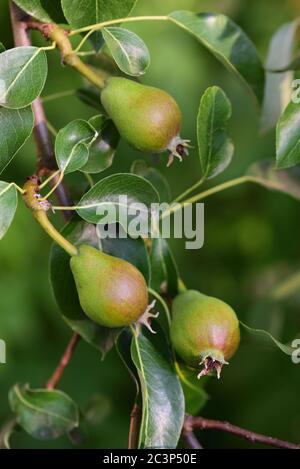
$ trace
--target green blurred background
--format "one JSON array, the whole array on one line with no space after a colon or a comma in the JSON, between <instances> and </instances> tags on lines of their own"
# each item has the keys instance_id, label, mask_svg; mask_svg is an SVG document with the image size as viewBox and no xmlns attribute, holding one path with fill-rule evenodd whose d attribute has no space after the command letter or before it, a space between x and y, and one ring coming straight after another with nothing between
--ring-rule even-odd
<instances>
[{"instance_id":1,"label":"green blurred background","mask_svg":"<svg viewBox=\"0 0 300 469\"><path fill-rule=\"evenodd\" d=\"M269 192L260 187L247 185L211 197L205 203L205 245L200 251L185 251L183 239L170 242L182 276L187 285L224 300L233 306L242 320L255 327L266 327L283 342L300 332L300 295L296 295L273 309L258 306L275 282L298 269L300 253L299 232L300 227L299 204L286 195ZM53 371L71 333L61 318L50 289L48 278L48 256L51 243L20 202L14 224L0 245L0 337L7 343L7 364L0 366L0 420L2 424L10 415L6 393L15 382L28 382L33 387L43 387ZM199 100L206 87L216 84L223 87L233 103L233 117L230 125L236 148L234 161L226 172L210 184L215 184L242 174L250 164L261 159L274 157L275 136L273 132L263 136L259 133L259 120L251 101L236 81L193 38L171 25L156 23L138 23L129 27L141 36L149 47L152 61L143 82L164 88L176 98L182 109L184 120L182 135L196 144L195 123ZM208 386L210 401L201 414L207 417L225 419L252 430L295 441L300 441L299 395L300 391L300 365L293 365L288 357L245 341L220 381L211 380ZM82 341L59 385L83 408L95 393L102 394L105 410L101 423L90 430L88 446L100 448L126 448L130 412L134 397L134 386L115 351L110 352L105 361L101 363L99 353ZM281 24L294 18L300 13L299 2L278 0L139 0L134 13L138 15L161 15L177 9L220 12L228 15L240 25L255 43L264 61L270 37ZM58 129L74 118L85 118L96 113L71 96L45 104L48 120ZM177 162L168 170L163 161L158 167L169 179L175 196L196 180L199 167L196 147L182 165ZM49 53L49 75L43 95L76 88L82 83L76 73L66 68L61 68L58 53ZM8 181L13 180L22 185L26 176L35 171L35 149L31 139L23 148L1 178ZM244 448L253 447L241 439L214 432L202 432L197 435L205 448L221 447ZM20 448L71 448L70 440L63 438L49 442L38 442L22 432L13 436L12 446ZM122 142L112 167L103 174L129 170L131 164L140 154ZM7 0L0 0L0 39L7 48L13 47ZM84 180L70 178L69 182L83 189Z\"/></svg>"}]
</instances>

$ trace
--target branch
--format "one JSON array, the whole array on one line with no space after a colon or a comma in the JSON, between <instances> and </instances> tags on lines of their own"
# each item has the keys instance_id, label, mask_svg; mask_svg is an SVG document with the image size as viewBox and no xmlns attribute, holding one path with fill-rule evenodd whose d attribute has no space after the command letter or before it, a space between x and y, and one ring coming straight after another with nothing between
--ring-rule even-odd
<instances>
[{"instance_id":1,"label":"branch","mask_svg":"<svg viewBox=\"0 0 300 469\"><path fill-rule=\"evenodd\" d=\"M283 449L300 449L300 445L295 444L260 434L238 427L227 422L216 420L207 419L202 417L195 417L188 415L185 417L184 430L186 432L191 432L195 429L208 430L216 430L236 435L246 439L252 443L260 443L271 446Z\"/></svg>"},{"instance_id":2,"label":"branch","mask_svg":"<svg viewBox=\"0 0 300 469\"><path fill-rule=\"evenodd\" d=\"M141 421L141 410L139 406L135 403L131 412L130 417L130 425L129 434L128 445L128 449L136 449L138 446L139 433Z\"/></svg>"},{"instance_id":3,"label":"branch","mask_svg":"<svg viewBox=\"0 0 300 469\"><path fill-rule=\"evenodd\" d=\"M47 127L45 114L42 102L40 98L37 98L32 104L32 108L35 120L35 124L33 132L38 156L38 160L37 164L39 177L50 173L57 169L54 150L51 137ZM31 46L31 41L27 33L27 28L28 16L11 1L10 2L10 12L14 41L16 47L25 46ZM61 205L70 205L71 202L66 190L61 183L56 190L56 195ZM64 212L64 218L68 220L71 216L71 212ZM52 185L56 185L57 178L52 179Z\"/></svg>"},{"instance_id":4,"label":"branch","mask_svg":"<svg viewBox=\"0 0 300 469\"><path fill-rule=\"evenodd\" d=\"M50 390L55 388L57 384L61 378L64 371L66 367L69 363L73 355L75 349L79 341L80 337L76 332L72 337L63 354L58 365L50 379L49 379L47 383L46 388Z\"/></svg>"},{"instance_id":5,"label":"branch","mask_svg":"<svg viewBox=\"0 0 300 469\"><path fill-rule=\"evenodd\" d=\"M203 449L203 448L193 432L194 431L182 429L181 437L184 442L186 447L190 449Z\"/></svg>"}]
</instances>

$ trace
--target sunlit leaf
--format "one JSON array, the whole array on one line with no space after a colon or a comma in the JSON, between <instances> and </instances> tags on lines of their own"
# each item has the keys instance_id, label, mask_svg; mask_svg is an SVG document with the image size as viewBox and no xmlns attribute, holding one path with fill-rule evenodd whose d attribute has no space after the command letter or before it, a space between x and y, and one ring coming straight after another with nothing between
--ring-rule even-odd
<instances>
[{"instance_id":1,"label":"sunlit leaf","mask_svg":"<svg viewBox=\"0 0 300 469\"><path fill-rule=\"evenodd\" d=\"M123 173L109 176L101 180L92 187L82 198L78 204L81 207L77 211L82 218L90 223L99 223L104 224L120 222L125 230L133 219L139 216L142 225L140 234L147 234L151 230L149 212L152 203L159 203L159 198L157 192L151 184L146 180L138 176L131 174ZM138 213L133 214L129 213L130 206L131 209L138 208ZM123 223L123 217L126 217L128 223ZM145 226L145 233L143 229L144 224Z\"/></svg>"},{"instance_id":2,"label":"sunlit leaf","mask_svg":"<svg viewBox=\"0 0 300 469\"><path fill-rule=\"evenodd\" d=\"M299 20L297 19L281 26L274 34L270 42L265 68L267 69L266 77L264 99L262 113L262 125L264 132L275 126L278 119L286 106L290 100L292 92L292 83L294 74L288 71L281 73L274 73L273 71L286 68L293 57L293 53L296 39L296 34L299 27Z\"/></svg>"},{"instance_id":3,"label":"sunlit leaf","mask_svg":"<svg viewBox=\"0 0 300 469\"><path fill-rule=\"evenodd\" d=\"M30 389L27 385L20 387L17 383L10 391L9 398L10 405L13 411L16 415L17 421L22 428L28 433L34 437L41 440L57 438L78 426L79 422L79 412L77 407L73 400L66 394L58 390L36 389Z\"/></svg>"},{"instance_id":4,"label":"sunlit leaf","mask_svg":"<svg viewBox=\"0 0 300 469\"><path fill-rule=\"evenodd\" d=\"M300 163L300 106L296 103L290 102L279 119L276 130L276 168L281 169L288 168Z\"/></svg>"},{"instance_id":5,"label":"sunlit leaf","mask_svg":"<svg viewBox=\"0 0 300 469\"><path fill-rule=\"evenodd\" d=\"M169 15L170 20L197 38L201 43L205 47L238 78L257 99L260 104L263 96L264 78L264 71L255 46L245 33L231 19L224 15L212 13L200 13L198 14L187 11L175 11Z\"/></svg>"},{"instance_id":6,"label":"sunlit leaf","mask_svg":"<svg viewBox=\"0 0 300 469\"><path fill-rule=\"evenodd\" d=\"M66 174L77 170L83 167L87 163L89 155L89 145L97 135L96 130L86 121L81 119L77 119L68 124L58 132L55 143L55 151L57 163L60 170Z\"/></svg>"},{"instance_id":7,"label":"sunlit leaf","mask_svg":"<svg viewBox=\"0 0 300 469\"><path fill-rule=\"evenodd\" d=\"M232 141L228 134L227 127L228 121L231 116L231 104L224 92L218 87L214 86L207 89L201 98L197 121L197 133L201 170L203 179L210 178L216 176L226 169L232 158L234 150L234 146Z\"/></svg>"},{"instance_id":8,"label":"sunlit leaf","mask_svg":"<svg viewBox=\"0 0 300 469\"><path fill-rule=\"evenodd\" d=\"M118 27L107 27L102 32L105 41L111 53L119 68L125 73L132 76L139 76L145 73L150 63L150 57L148 49L142 40L134 33L126 29Z\"/></svg>"},{"instance_id":9,"label":"sunlit leaf","mask_svg":"<svg viewBox=\"0 0 300 469\"><path fill-rule=\"evenodd\" d=\"M165 336L163 335L162 331L160 331L150 337L141 333L133 338L132 345L132 357L138 372L141 386L143 401L143 410L139 441L139 447L144 448L176 448L181 432L184 416L184 398L179 379L173 367L171 355L167 347Z\"/></svg>"},{"instance_id":10,"label":"sunlit leaf","mask_svg":"<svg viewBox=\"0 0 300 469\"><path fill-rule=\"evenodd\" d=\"M45 51L37 47L29 46L25 46L7 50L0 54L0 105L14 109L26 107L39 96L44 86L47 75L47 60Z\"/></svg>"},{"instance_id":11,"label":"sunlit leaf","mask_svg":"<svg viewBox=\"0 0 300 469\"><path fill-rule=\"evenodd\" d=\"M17 197L17 192L15 187L6 182L0 181L0 239L2 239L5 234L10 226L13 220L17 207L18 200Z\"/></svg>"},{"instance_id":12,"label":"sunlit leaf","mask_svg":"<svg viewBox=\"0 0 300 469\"><path fill-rule=\"evenodd\" d=\"M112 165L116 150L120 140L120 136L112 120L107 118L103 115L99 115L89 119L89 124L95 129L98 134L97 136L89 146L89 152L88 159L85 165L81 167L81 171L89 173L98 173L103 171Z\"/></svg>"},{"instance_id":13,"label":"sunlit leaf","mask_svg":"<svg viewBox=\"0 0 300 469\"><path fill-rule=\"evenodd\" d=\"M0 107L0 175L32 133L34 122L33 114L30 106L22 109L11 109Z\"/></svg>"}]
</instances>

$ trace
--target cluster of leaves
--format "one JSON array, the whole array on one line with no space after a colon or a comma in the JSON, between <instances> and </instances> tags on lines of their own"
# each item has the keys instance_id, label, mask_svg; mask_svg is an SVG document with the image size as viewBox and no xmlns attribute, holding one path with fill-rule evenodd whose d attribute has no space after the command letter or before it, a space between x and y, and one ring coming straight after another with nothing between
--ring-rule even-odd
<instances>
[{"instance_id":1,"label":"cluster of leaves","mask_svg":"<svg viewBox=\"0 0 300 469\"><path fill-rule=\"evenodd\" d=\"M81 309L69 263L69 257L59 246L53 246L50 258L51 281L55 297L65 322L85 340L101 352L103 359L114 343L137 385L137 402L142 401L143 414L139 443L139 447L177 447L185 412L197 413L206 402L207 396L203 388L205 380L199 383L190 369L175 360L169 345L168 330L170 315L162 295L172 299L177 294L180 276L166 239L153 239L150 253L142 239L120 238L114 239L103 239L100 247L103 251L131 262L142 272L161 312L156 336L150 336L144 332L133 336L129 330L112 330L101 327L88 318ZM290 65L277 62L279 45L285 58L292 49L298 23L285 26L274 38L270 48L266 85L264 85L265 72L254 45L242 30L226 16L219 14L197 14L185 11L178 11L168 15L168 20L192 35L206 48L238 79L260 107L264 99L263 113L266 126L275 124L274 115L278 110L270 111L269 94L280 86L291 68L298 67L294 59ZM47 77L47 61L45 48L21 46L7 51L1 45L0 55L0 173L4 170L32 133L33 119L31 104L41 93ZM153 202L171 201L171 192L167 182L157 169L139 160L135 162L130 172L102 178L83 195L78 203L77 213L63 231L64 236L77 246L83 242L100 248L95 225L101 222L98 208L105 203L115 204L118 194L127 194L129 201L143 203L148 209ZM101 110L98 94L91 86L79 90L78 96L100 112L88 120L76 119L58 131L55 142L55 154L58 167L62 174L75 173L100 173L112 165L120 137L114 124ZM60 390L32 390L27 386L15 385L10 393L10 403L20 426L36 438L55 438L76 428L83 417L74 402ZM200 164L199 181L203 182L220 174L229 165L234 153L234 145L228 133L228 122L231 116L231 104L223 90L215 85L206 90L201 99L197 121L197 130ZM84 1L84 9L80 0L65 0L61 2L17 0L14 2L39 21L68 23L71 28L80 28L129 15L136 0ZM137 77L145 73L150 61L149 51L143 41L137 35L122 27L110 26L102 28L90 28L92 43L99 57L105 49L117 66L117 73ZM290 102L280 118L277 127L277 167L281 169L293 166L300 161L298 138L300 114L296 105ZM299 177L293 170L275 171L273 163L262 162L249 170L249 174L266 187L289 193L299 199ZM16 184L0 181L0 238L5 234L13 219L17 205ZM245 332L276 346L289 355L292 349L281 344L264 331L255 331L244 325ZM119 220L115 218L108 222L116 225Z\"/></svg>"}]
</instances>

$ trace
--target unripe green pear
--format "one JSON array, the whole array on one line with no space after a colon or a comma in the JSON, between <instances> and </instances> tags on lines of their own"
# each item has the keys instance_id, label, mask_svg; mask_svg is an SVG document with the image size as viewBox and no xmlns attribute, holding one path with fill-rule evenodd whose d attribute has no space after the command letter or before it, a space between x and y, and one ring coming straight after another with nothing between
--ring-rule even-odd
<instances>
[{"instance_id":1,"label":"unripe green pear","mask_svg":"<svg viewBox=\"0 0 300 469\"><path fill-rule=\"evenodd\" d=\"M171 341L178 355L187 363L192 366L204 365L204 369L199 373L198 377L204 376L215 370L219 379L222 366L231 358L238 348L240 337L239 324L238 319L233 309L224 302L218 299L210 297L193 290L187 290L176 297L172 305Z\"/></svg>"},{"instance_id":2,"label":"unripe green pear","mask_svg":"<svg viewBox=\"0 0 300 469\"><path fill-rule=\"evenodd\" d=\"M78 254L71 257L70 265L75 281L81 306L86 315L99 324L108 327L118 327L127 326L137 321L142 318L145 312L147 313L149 309L148 304L148 292L146 283L144 277L135 266L124 260L106 254L88 245L81 245L78 250Z\"/></svg>"},{"instance_id":3,"label":"unripe green pear","mask_svg":"<svg viewBox=\"0 0 300 469\"><path fill-rule=\"evenodd\" d=\"M166 151L170 152L169 164L173 163L172 162L175 155L181 160L183 155L187 154L188 141L181 139L179 135L181 123L181 112L178 105L174 99L164 91L153 87L148 86L120 77L112 77L107 80L107 83L101 94L101 101L106 111L114 122L121 136L138 149L145 152L156 153L160 153Z\"/></svg>"}]
</instances>

